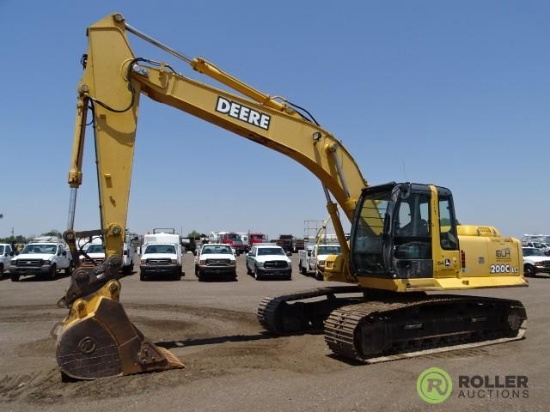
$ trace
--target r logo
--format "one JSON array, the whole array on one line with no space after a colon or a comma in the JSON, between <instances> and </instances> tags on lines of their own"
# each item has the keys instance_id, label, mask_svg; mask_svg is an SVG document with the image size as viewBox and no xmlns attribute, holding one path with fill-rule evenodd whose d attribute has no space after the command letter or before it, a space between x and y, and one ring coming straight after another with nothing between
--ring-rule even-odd
<instances>
[{"instance_id":1,"label":"r logo","mask_svg":"<svg viewBox=\"0 0 550 412\"><path fill-rule=\"evenodd\" d=\"M452 393L452 380L448 373L442 369L435 367L427 369L421 373L417 380L417 391L419 395L424 401L433 404L443 403Z\"/></svg>"}]
</instances>

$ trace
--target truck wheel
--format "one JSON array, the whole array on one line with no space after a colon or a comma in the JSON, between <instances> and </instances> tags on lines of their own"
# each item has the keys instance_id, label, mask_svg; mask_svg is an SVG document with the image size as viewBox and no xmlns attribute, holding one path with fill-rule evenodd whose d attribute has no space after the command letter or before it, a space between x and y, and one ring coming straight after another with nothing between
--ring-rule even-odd
<instances>
[{"instance_id":1,"label":"truck wheel","mask_svg":"<svg viewBox=\"0 0 550 412\"><path fill-rule=\"evenodd\" d=\"M0 265L0 278L3 277L4 271L4 267L2 262Z\"/></svg>"},{"instance_id":2,"label":"truck wheel","mask_svg":"<svg viewBox=\"0 0 550 412\"><path fill-rule=\"evenodd\" d=\"M300 263L299 265L299 272L303 275L307 275L307 271L305 267L303 267Z\"/></svg>"},{"instance_id":3,"label":"truck wheel","mask_svg":"<svg viewBox=\"0 0 550 412\"><path fill-rule=\"evenodd\" d=\"M15 273L13 273L12 272L11 277L12 282L19 282L20 278L20 275Z\"/></svg>"},{"instance_id":4,"label":"truck wheel","mask_svg":"<svg viewBox=\"0 0 550 412\"><path fill-rule=\"evenodd\" d=\"M51 281L55 280L57 272L57 268L55 264L51 266L48 274L47 275L47 280Z\"/></svg>"},{"instance_id":5,"label":"truck wheel","mask_svg":"<svg viewBox=\"0 0 550 412\"><path fill-rule=\"evenodd\" d=\"M123 266L122 271L123 274L126 275L131 275L133 271L133 264L128 266Z\"/></svg>"},{"instance_id":6,"label":"truck wheel","mask_svg":"<svg viewBox=\"0 0 550 412\"><path fill-rule=\"evenodd\" d=\"M147 279L145 274L141 272L140 273L140 281L146 281Z\"/></svg>"},{"instance_id":7,"label":"truck wheel","mask_svg":"<svg viewBox=\"0 0 550 412\"><path fill-rule=\"evenodd\" d=\"M532 265L526 264L528 265L524 265L524 276L527 277L534 277L536 276L536 272L535 269Z\"/></svg>"},{"instance_id":8,"label":"truck wheel","mask_svg":"<svg viewBox=\"0 0 550 412\"><path fill-rule=\"evenodd\" d=\"M257 268L256 268L254 272L254 276L255 280L261 280L262 278Z\"/></svg>"},{"instance_id":9,"label":"truck wheel","mask_svg":"<svg viewBox=\"0 0 550 412\"><path fill-rule=\"evenodd\" d=\"M320 281L324 280L323 274L319 271L316 271L315 274L315 279L319 280Z\"/></svg>"}]
</instances>

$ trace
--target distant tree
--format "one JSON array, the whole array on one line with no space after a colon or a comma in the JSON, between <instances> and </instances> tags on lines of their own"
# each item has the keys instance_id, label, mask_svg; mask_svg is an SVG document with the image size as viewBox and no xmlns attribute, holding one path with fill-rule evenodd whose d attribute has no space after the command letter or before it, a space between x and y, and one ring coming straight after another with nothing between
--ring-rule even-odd
<instances>
[{"instance_id":1,"label":"distant tree","mask_svg":"<svg viewBox=\"0 0 550 412\"><path fill-rule=\"evenodd\" d=\"M62 233L56 230L51 230L49 231L44 233L40 236L55 236L60 238L62 237Z\"/></svg>"},{"instance_id":2,"label":"distant tree","mask_svg":"<svg viewBox=\"0 0 550 412\"><path fill-rule=\"evenodd\" d=\"M208 236L195 230L192 231L187 234L187 238L189 239L189 243L186 246L186 250L190 251L194 253L196 253L195 252L197 248L197 242L204 243L204 238L205 240Z\"/></svg>"},{"instance_id":3,"label":"distant tree","mask_svg":"<svg viewBox=\"0 0 550 412\"><path fill-rule=\"evenodd\" d=\"M187 237L190 239L200 239L201 235L199 231L193 230L192 232L188 233Z\"/></svg>"},{"instance_id":4,"label":"distant tree","mask_svg":"<svg viewBox=\"0 0 550 412\"><path fill-rule=\"evenodd\" d=\"M127 233L129 238L131 242L137 242L141 241L141 235L138 234L133 232L128 231Z\"/></svg>"},{"instance_id":5,"label":"distant tree","mask_svg":"<svg viewBox=\"0 0 550 412\"><path fill-rule=\"evenodd\" d=\"M0 243L6 243L11 244L12 242L19 243L23 243L21 244L27 243L27 239L23 236L22 235L18 235L14 238L11 236L3 238L0 238Z\"/></svg>"}]
</instances>

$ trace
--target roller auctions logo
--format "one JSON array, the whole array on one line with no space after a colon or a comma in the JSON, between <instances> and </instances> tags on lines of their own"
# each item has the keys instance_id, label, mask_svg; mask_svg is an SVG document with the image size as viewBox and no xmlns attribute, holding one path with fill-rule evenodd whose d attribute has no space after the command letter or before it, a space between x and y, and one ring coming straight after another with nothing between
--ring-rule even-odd
<instances>
[{"instance_id":1,"label":"roller auctions logo","mask_svg":"<svg viewBox=\"0 0 550 412\"><path fill-rule=\"evenodd\" d=\"M529 399L529 380L527 376L523 375L458 375L456 391L456 398L461 399ZM416 383L417 392L421 399L430 404L438 404L447 400L451 395L453 391L453 383L451 377L445 370L436 367L432 367L423 371L419 376Z\"/></svg>"},{"instance_id":2,"label":"roller auctions logo","mask_svg":"<svg viewBox=\"0 0 550 412\"><path fill-rule=\"evenodd\" d=\"M433 367L423 371L419 376L417 380L417 392L421 399L428 403L435 404L441 403L448 399L452 392L452 380L449 374L444 369Z\"/></svg>"}]
</instances>

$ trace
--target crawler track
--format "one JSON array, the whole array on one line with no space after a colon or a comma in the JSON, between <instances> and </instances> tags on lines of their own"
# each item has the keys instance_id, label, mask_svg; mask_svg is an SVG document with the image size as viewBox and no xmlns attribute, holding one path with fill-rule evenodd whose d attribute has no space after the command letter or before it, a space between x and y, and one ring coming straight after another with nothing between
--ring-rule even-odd
<instances>
[{"instance_id":1,"label":"crawler track","mask_svg":"<svg viewBox=\"0 0 550 412\"><path fill-rule=\"evenodd\" d=\"M389 303L381 302L367 302L342 307L332 312L325 322L325 340L331 350L337 355L353 360L368 363L374 363L434 353L498 343L522 338L525 331L527 317L524 307L519 301L468 296L439 295L415 301Z\"/></svg>"},{"instance_id":2,"label":"crawler track","mask_svg":"<svg viewBox=\"0 0 550 412\"><path fill-rule=\"evenodd\" d=\"M348 304L357 303L362 301L362 293L361 289L355 286L346 286L342 287L333 287L321 288L275 297L267 297L262 300L259 306L257 316L260 323L267 331L277 334L299 333L315 331L322 331L323 327L323 323L331 312L338 307ZM359 297L351 297L337 298L336 294L351 294L354 293L359 293ZM308 299L312 299L315 301L307 302L303 302ZM327 299L318 299L323 297Z\"/></svg>"},{"instance_id":3,"label":"crawler track","mask_svg":"<svg viewBox=\"0 0 550 412\"><path fill-rule=\"evenodd\" d=\"M457 295L393 294L382 296L370 296L357 287L329 287L271 298L264 298L258 309L258 318L263 327L272 333L281 334L312 332L324 330L326 344L336 356L365 363L374 363L454 350L488 345L523 338L526 327L526 311L521 302L513 300ZM337 297L338 294L350 295L354 293L361 295Z\"/></svg>"}]
</instances>

